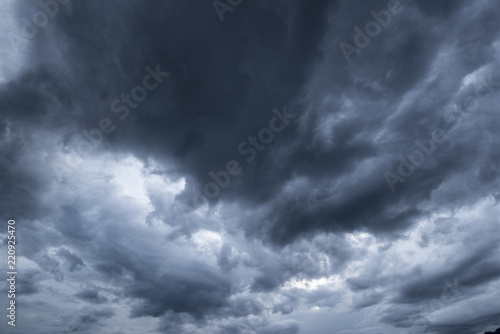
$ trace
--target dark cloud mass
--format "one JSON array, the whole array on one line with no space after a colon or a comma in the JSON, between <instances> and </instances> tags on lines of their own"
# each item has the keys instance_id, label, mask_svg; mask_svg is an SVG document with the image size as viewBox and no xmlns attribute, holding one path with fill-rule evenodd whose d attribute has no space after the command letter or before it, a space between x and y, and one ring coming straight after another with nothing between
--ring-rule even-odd
<instances>
[{"instance_id":1,"label":"dark cloud mass","mask_svg":"<svg viewBox=\"0 0 500 334\"><path fill-rule=\"evenodd\" d=\"M500 290L499 183L500 8L494 0L461 1L443 0L321 0L109 1L46 0L21 2L2 0L0 91L0 177L3 255L8 253L8 219L16 220L16 327L2 319L1 333L168 333L309 334L404 333L477 334L500 327ZM2 305L9 306L7 263L2 270Z\"/></svg>"}]
</instances>

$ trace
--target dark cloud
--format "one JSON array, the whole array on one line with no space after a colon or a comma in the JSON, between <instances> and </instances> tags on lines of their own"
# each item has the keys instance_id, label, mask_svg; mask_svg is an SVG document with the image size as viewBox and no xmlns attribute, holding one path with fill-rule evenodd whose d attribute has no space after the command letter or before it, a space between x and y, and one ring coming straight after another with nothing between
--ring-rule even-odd
<instances>
[{"instance_id":1,"label":"dark cloud","mask_svg":"<svg viewBox=\"0 0 500 334\"><path fill-rule=\"evenodd\" d=\"M1 211L16 221L19 264L18 288L29 314L21 330L32 333L36 322L48 333L128 333L132 332L296 334L321 330L316 319L331 311L338 318L337 333L395 333L403 330L436 333L482 332L494 327L500 307L492 297L500 281L498 223L499 166L497 105L500 100L499 45L499 8L490 1L326 1L148 1L70 1L66 4L48 0L0 5L6 14L6 39L0 39L0 51L6 60L0 67L0 147L3 158L0 162ZM18 37L44 16L47 22L16 48L9 43L14 31ZM349 57L342 51L341 42L357 48ZM228 8L221 22L213 4ZM382 22L378 33L368 32L371 21ZM216 196L207 196L207 185L216 190ZM443 130L444 140L436 140L436 130Z\"/></svg>"},{"instance_id":2,"label":"dark cloud","mask_svg":"<svg viewBox=\"0 0 500 334\"><path fill-rule=\"evenodd\" d=\"M80 257L76 254L65 248L63 248L59 250L58 255L62 257L65 261L65 264L69 272L72 272L79 269L85 265L82 258Z\"/></svg>"},{"instance_id":3,"label":"dark cloud","mask_svg":"<svg viewBox=\"0 0 500 334\"><path fill-rule=\"evenodd\" d=\"M66 323L64 327L64 333L86 333L100 331L102 330L103 326L101 322L114 316L115 312L111 309L104 309L82 308L76 315L70 319L65 319Z\"/></svg>"},{"instance_id":4,"label":"dark cloud","mask_svg":"<svg viewBox=\"0 0 500 334\"><path fill-rule=\"evenodd\" d=\"M35 294L40 291L39 290L39 282L41 274L40 271L34 270L27 270L22 277L21 276L17 282L17 286L19 293L23 295L28 295Z\"/></svg>"},{"instance_id":5,"label":"dark cloud","mask_svg":"<svg viewBox=\"0 0 500 334\"><path fill-rule=\"evenodd\" d=\"M88 290L84 290L74 295L79 298L80 298L85 301L92 303L100 304L101 303L105 303L107 300L107 298L99 294L99 291L90 289L86 289Z\"/></svg>"},{"instance_id":6,"label":"dark cloud","mask_svg":"<svg viewBox=\"0 0 500 334\"><path fill-rule=\"evenodd\" d=\"M203 316L208 313L224 305L224 300L229 296L230 288L228 282L224 282L223 278L214 276L213 274L201 271L197 272L195 271L190 274L204 279L194 279L186 275L160 277L155 281L139 281L125 293L142 301L133 307L131 317L138 317L147 315L157 317L163 314L168 310L180 313L190 313L197 317Z\"/></svg>"},{"instance_id":7,"label":"dark cloud","mask_svg":"<svg viewBox=\"0 0 500 334\"><path fill-rule=\"evenodd\" d=\"M375 293L371 293L369 294L365 294L355 298L353 301L353 305L355 309L359 309L369 307L377 304L380 303L383 298L384 297L380 294Z\"/></svg>"}]
</instances>

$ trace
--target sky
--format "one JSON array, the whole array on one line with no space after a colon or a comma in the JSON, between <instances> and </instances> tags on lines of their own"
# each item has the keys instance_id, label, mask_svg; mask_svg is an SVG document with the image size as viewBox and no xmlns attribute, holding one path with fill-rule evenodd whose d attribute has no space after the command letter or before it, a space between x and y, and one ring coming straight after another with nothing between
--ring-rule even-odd
<instances>
[{"instance_id":1,"label":"sky","mask_svg":"<svg viewBox=\"0 0 500 334\"><path fill-rule=\"evenodd\" d=\"M92 333L241 334L480 334L500 328L500 150L500 117L500 7L495 0L311 0L147 0L54 0L28 1L0 0L0 195L2 264L0 274L1 333L40 334ZM15 298L11 298L7 259L10 220L15 221L16 259ZM15 327L6 309L15 300Z\"/></svg>"}]
</instances>

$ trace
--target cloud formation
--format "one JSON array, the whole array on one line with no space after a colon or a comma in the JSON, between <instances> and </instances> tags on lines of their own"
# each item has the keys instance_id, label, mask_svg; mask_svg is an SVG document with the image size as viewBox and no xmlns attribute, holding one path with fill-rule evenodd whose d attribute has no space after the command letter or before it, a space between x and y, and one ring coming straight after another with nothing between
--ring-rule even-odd
<instances>
[{"instance_id":1,"label":"cloud formation","mask_svg":"<svg viewBox=\"0 0 500 334\"><path fill-rule=\"evenodd\" d=\"M23 40L1 39L1 54L9 54L0 68L0 146L4 158L0 162L1 212L17 224L19 315L17 332L62 333L263 333L267 334L324 333L480 333L497 328L500 311L497 293L500 284L499 247L499 128L500 74L498 70L500 9L491 1L303 1L118 1L42 1L3 3L9 18L1 29ZM2 321L0 330L10 334L14 329Z\"/></svg>"}]
</instances>

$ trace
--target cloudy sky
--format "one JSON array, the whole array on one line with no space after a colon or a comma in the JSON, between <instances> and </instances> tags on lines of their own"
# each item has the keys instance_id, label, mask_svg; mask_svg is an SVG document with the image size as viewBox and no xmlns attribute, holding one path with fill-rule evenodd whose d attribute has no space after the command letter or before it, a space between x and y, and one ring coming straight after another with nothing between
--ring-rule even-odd
<instances>
[{"instance_id":1,"label":"cloudy sky","mask_svg":"<svg viewBox=\"0 0 500 334\"><path fill-rule=\"evenodd\" d=\"M39 334L84 333L128 334L145 333L192 334L385 334L414 333L477 334L500 327L500 174L500 69L500 7L495 0L330 0L147 0L57 0L27 1L1 0L0 5L0 190L2 268L1 277L2 333ZM16 327L7 324L7 219L15 219L17 244Z\"/></svg>"}]
</instances>

